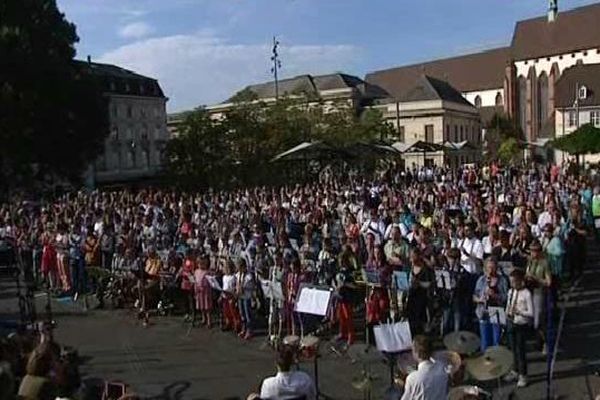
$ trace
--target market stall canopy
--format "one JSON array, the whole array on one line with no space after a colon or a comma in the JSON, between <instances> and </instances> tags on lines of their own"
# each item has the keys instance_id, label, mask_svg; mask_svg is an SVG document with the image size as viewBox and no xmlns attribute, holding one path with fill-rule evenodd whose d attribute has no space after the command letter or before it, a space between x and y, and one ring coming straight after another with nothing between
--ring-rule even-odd
<instances>
[{"instance_id":1,"label":"market stall canopy","mask_svg":"<svg viewBox=\"0 0 600 400\"><path fill-rule=\"evenodd\" d=\"M454 142L447 141L442 144L447 148L445 149L447 149L455 151L464 150L475 150L476 148L475 146L468 141Z\"/></svg>"},{"instance_id":2,"label":"market stall canopy","mask_svg":"<svg viewBox=\"0 0 600 400\"><path fill-rule=\"evenodd\" d=\"M401 153L404 153L410 146L410 145L404 142L401 142L400 141L393 143L391 146L397 150Z\"/></svg>"},{"instance_id":3,"label":"market stall canopy","mask_svg":"<svg viewBox=\"0 0 600 400\"><path fill-rule=\"evenodd\" d=\"M356 156L387 157L391 157L400 156L401 152L397 149L391 145L383 143L375 142L358 142L348 145L345 149Z\"/></svg>"},{"instance_id":4,"label":"market stall canopy","mask_svg":"<svg viewBox=\"0 0 600 400\"><path fill-rule=\"evenodd\" d=\"M441 144L432 143L428 142L421 141L417 141L409 146L404 152L407 153L431 153L441 151L447 150L447 147Z\"/></svg>"},{"instance_id":5,"label":"market stall canopy","mask_svg":"<svg viewBox=\"0 0 600 400\"><path fill-rule=\"evenodd\" d=\"M272 159L271 162L282 161L309 160L317 160L333 158L352 158L351 154L344 150L333 146L322 141L314 141L310 142L303 142L296 146L284 152L279 154Z\"/></svg>"}]
</instances>

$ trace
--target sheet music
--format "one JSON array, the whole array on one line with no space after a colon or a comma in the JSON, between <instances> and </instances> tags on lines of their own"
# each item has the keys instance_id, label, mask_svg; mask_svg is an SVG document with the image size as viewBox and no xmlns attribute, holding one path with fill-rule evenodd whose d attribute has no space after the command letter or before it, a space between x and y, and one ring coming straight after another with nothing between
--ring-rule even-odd
<instances>
[{"instance_id":1,"label":"sheet music","mask_svg":"<svg viewBox=\"0 0 600 400\"><path fill-rule=\"evenodd\" d=\"M210 285L212 289L219 290L217 291L222 291L222 289L218 281L215 277L210 275L206 275L206 278Z\"/></svg>"},{"instance_id":2,"label":"sheet music","mask_svg":"<svg viewBox=\"0 0 600 400\"><path fill-rule=\"evenodd\" d=\"M395 353L404 351L412 348L412 336L409 324L407 321L403 321L393 324L383 324L376 326L373 328L377 349L382 352Z\"/></svg>"},{"instance_id":3,"label":"sheet music","mask_svg":"<svg viewBox=\"0 0 600 400\"><path fill-rule=\"evenodd\" d=\"M506 325L506 316L505 309L502 307L497 307L489 306L487 310L488 310L488 314L490 319L490 323L493 323L502 325Z\"/></svg>"},{"instance_id":4,"label":"sheet music","mask_svg":"<svg viewBox=\"0 0 600 400\"><path fill-rule=\"evenodd\" d=\"M328 313L327 312L331 295L331 291L327 290L309 288L308 286L300 289L300 293L296 303L295 312L324 316Z\"/></svg>"},{"instance_id":5,"label":"sheet music","mask_svg":"<svg viewBox=\"0 0 600 400\"><path fill-rule=\"evenodd\" d=\"M408 275L406 272L402 271L394 271L393 276L394 279L396 284L396 289L399 291L408 291L409 289L409 284Z\"/></svg>"},{"instance_id":6,"label":"sheet music","mask_svg":"<svg viewBox=\"0 0 600 400\"><path fill-rule=\"evenodd\" d=\"M443 289L450 290L452 289L451 284L450 272L446 270L435 270L436 284L437 288Z\"/></svg>"},{"instance_id":7,"label":"sheet music","mask_svg":"<svg viewBox=\"0 0 600 400\"><path fill-rule=\"evenodd\" d=\"M263 293L266 298L273 298L274 300L278 300L283 301L284 299L282 285L280 282L273 282L268 280L260 279L260 282Z\"/></svg>"}]
</instances>

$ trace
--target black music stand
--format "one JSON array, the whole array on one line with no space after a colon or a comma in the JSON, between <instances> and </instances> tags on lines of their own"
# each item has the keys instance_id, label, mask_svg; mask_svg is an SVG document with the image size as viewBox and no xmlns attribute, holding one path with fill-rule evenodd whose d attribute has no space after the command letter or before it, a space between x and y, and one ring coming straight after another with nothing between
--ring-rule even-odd
<instances>
[{"instance_id":1,"label":"black music stand","mask_svg":"<svg viewBox=\"0 0 600 400\"><path fill-rule=\"evenodd\" d=\"M309 285L302 285L299 290L294 311L299 314L301 325L301 336L304 336L301 314L306 314L322 316L326 316L331 306L332 289L328 287L324 287ZM313 375L317 397L317 399L330 399L332 398L322 393L319 388L318 360L320 357L318 347L313 360Z\"/></svg>"}]
</instances>

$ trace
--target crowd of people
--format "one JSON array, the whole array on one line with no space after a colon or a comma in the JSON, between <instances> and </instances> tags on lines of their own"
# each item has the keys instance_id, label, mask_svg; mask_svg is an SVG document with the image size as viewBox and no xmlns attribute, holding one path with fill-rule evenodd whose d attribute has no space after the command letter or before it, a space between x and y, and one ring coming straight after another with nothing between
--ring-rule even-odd
<instances>
[{"instance_id":1,"label":"crowd of people","mask_svg":"<svg viewBox=\"0 0 600 400\"><path fill-rule=\"evenodd\" d=\"M542 352L545 348L545 307L558 299L562 290L581 275L586 259L587 237L595 232L600 215L600 190L591 174L571 174L569 168L556 165L503 166L493 163L456 169L437 168L389 169L374 178L329 175L310 183L275 188L259 187L226 191L183 192L172 190L122 190L69 193L47 202L16 201L0 205L0 241L14 249L18 258L35 282L60 296L72 296L76 302L94 289L102 306L111 289L135 306L147 323L149 310L179 304L187 318L209 328L215 323L249 341L263 320L275 338L297 333L302 319L293 311L303 285L332 288L334 295L323 325L340 330L338 339L350 346L357 338L357 331L391 320L408 319L412 335L442 336L462 329L480 334L482 351L508 337L515 355L514 377L520 387L528 384L524 340L535 336ZM265 281L282 285L282 297L267 299L262 289ZM508 326L501 325L490 314L499 307L507 312ZM365 322L358 327L355 313L364 307ZM91 269L100 279L90 280Z\"/></svg>"}]
</instances>

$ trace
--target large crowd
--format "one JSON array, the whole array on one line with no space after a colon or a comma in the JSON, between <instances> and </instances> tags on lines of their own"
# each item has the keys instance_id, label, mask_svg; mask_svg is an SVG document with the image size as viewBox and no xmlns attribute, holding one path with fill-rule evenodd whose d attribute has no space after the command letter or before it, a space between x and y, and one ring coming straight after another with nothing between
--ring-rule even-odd
<instances>
[{"instance_id":1,"label":"large crowd","mask_svg":"<svg viewBox=\"0 0 600 400\"><path fill-rule=\"evenodd\" d=\"M442 336L462 329L480 334L482 351L508 337L515 356L515 379L520 387L528 384L524 340L535 337L541 351L545 351L547 307L559 299L562 292L583 273L588 237L597 231L595 222L600 221L600 188L596 186L595 175L572 173L568 166L548 165L503 166L495 163L454 169L437 168L389 169L367 180L356 175L323 175L313 182L275 188L261 187L224 191L185 192L161 189L100 191L69 193L47 202L17 201L0 205L0 246L11 249L35 283L58 296L71 296L81 302L94 290L101 307L109 297L136 307L146 324L152 309L167 311L174 306L182 310L186 319L210 327L215 323L249 341L266 320L271 337L297 334L303 321L294 310L299 291L305 285L331 288L334 294L327 314L317 325L339 330L338 340L352 346L359 331L392 320L407 319L413 335ZM282 286L282 296L271 301L263 292L265 280ZM507 311L508 327L489 315L494 306ZM364 309L365 321L359 327L355 313ZM404 272L407 286L396 278Z\"/></svg>"}]
</instances>

